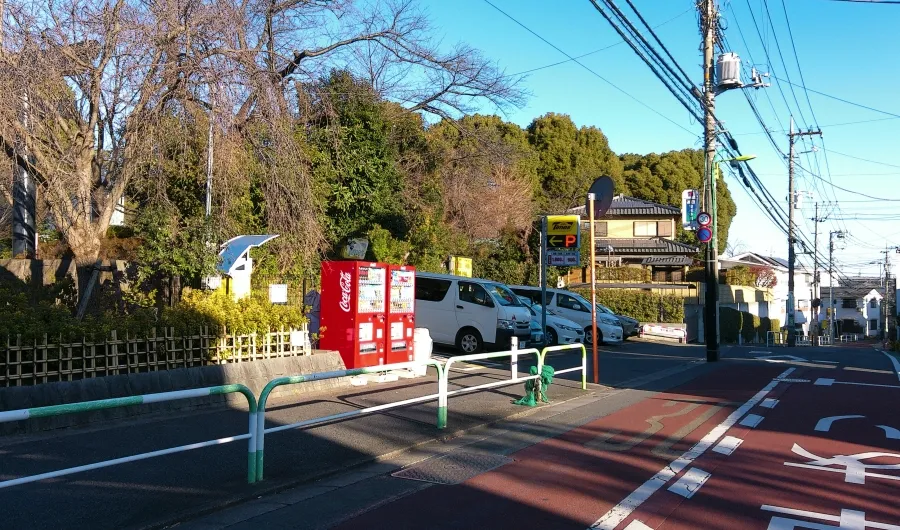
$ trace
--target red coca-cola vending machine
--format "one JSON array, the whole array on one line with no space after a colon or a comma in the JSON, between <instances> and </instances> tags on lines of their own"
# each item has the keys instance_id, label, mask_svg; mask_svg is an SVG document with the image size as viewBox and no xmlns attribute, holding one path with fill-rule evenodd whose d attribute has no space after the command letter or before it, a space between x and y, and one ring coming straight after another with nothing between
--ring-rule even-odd
<instances>
[{"instance_id":1,"label":"red coca-cola vending machine","mask_svg":"<svg viewBox=\"0 0 900 530\"><path fill-rule=\"evenodd\" d=\"M324 261L321 266L321 317L320 348L339 351L348 369L386 364L386 327L387 265L379 263L358 261Z\"/></svg>"},{"instance_id":2,"label":"red coca-cola vending machine","mask_svg":"<svg viewBox=\"0 0 900 530\"><path fill-rule=\"evenodd\" d=\"M407 362L414 360L414 354L413 341L415 325L415 268L411 266L388 265L388 325L387 360L388 364Z\"/></svg>"}]
</instances>

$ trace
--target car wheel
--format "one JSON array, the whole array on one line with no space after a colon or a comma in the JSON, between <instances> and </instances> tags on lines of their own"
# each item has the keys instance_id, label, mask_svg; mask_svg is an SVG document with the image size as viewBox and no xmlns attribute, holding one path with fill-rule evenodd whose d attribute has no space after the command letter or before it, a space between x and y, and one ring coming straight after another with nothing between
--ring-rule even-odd
<instances>
[{"instance_id":1,"label":"car wheel","mask_svg":"<svg viewBox=\"0 0 900 530\"><path fill-rule=\"evenodd\" d=\"M590 325L584 329L585 338L584 339L584 344L588 346L593 346L593 334L591 331ZM599 337L599 343L597 344L602 344L603 340L602 329L601 331L598 326L597 332Z\"/></svg>"},{"instance_id":2,"label":"car wheel","mask_svg":"<svg viewBox=\"0 0 900 530\"><path fill-rule=\"evenodd\" d=\"M557 332L553 328L547 327L547 346L554 346L559 345Z\"/></svg>"},{"instance_id":3,"label":"car wheel","mask_svg":"<svg viewBox=\"0 0 900 530\"><path fill-rule=\"evenodd\" d=\"M457 337L456 344L457 348L465 354L480 353L483 349L483 341L481 335L476 329L467 328L460 331Z\"/></svg>"}]
</instances>

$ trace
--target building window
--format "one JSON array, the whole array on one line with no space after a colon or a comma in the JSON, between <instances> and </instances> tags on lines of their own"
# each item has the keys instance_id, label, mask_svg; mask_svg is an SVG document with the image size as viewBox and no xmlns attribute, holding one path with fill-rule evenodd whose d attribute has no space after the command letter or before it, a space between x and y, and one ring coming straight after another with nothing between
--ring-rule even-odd
<instances>
[{"instance_id":1,"label":"building window","mask_svg":"<svg viewBox=\"0 0 900 530\"><path fill-rule=\"evenodd\" d=\"M607 221L594 221L594 232L595 237L601 237L605 238L608 234L608 228ZM581 230L583 235L588 236L590 233L590 221L583 221L581 225Z\"/></svg>"},{"instance_id":2,"label":"building window","mask_svg":"<svg viewBox=\"0 0 900 530\"><path fill-rule=\"evenodd\" d=\"M843 298L841 307L847 309L856 309L857 307L857 303L855 299L849 298Z\"/></svg>"},{"instance_id":3,"label":"building window","mask_svg":"<svg viewBox=\"0 0 900 530\"><path fill-rule=\"evenodd\" d=\"M653 237L657 235L657 223L650 221L634 221L634 237Z\"/></svg>"},{"instance_id":4,"label":"building window","mask_svg":"<svg viewBox=\"0 0 900 530\"><path fill-rule=\"evenodd\" d=\"M873 319L869 321L870 329L870 331L877 331L878 329L878 321L877 319Z\"/></svg>"},{"instance_id":5,"label":"building window","mask_svg":"<svg viewBox=\"0 0 900 530\"><path fill-rule=\"evenodd\" d=\"M877 303L878 305L877 299L874 298L870 300L870 308L874 308L873 309L877 308Z\"/></svg>"},{"instance_id":6,"label":"building window","mask_svg":"<svg viewBox=\"0 0 900 530\"><path fill-rule=\"evenodd\" d=\"M672 236L672 223L669 221L659 221L657 224L657 235L661 237L668 237Z\"/></svg>"}]
</instances>

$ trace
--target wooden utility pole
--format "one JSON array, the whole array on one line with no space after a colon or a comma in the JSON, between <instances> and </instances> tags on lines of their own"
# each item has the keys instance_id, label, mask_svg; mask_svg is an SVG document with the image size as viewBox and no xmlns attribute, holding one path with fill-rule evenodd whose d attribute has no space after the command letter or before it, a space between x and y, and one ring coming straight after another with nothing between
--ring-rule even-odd
<instances>
[{"instance_id":1,"label":"wooden utility pole","mask_svg":"<svg viewBox=\"0 0 900 530\"><path fill-rule=\"evenodd\" d=\"M714 113L715 105L715 76L714 49L717 20L715 0L704 0L702 4L701 21L701 29L703 36L704 99L705 117L704 143L705 149L705 196L703 197L704 207L716 222L717 212L712 208L715 204L714 192L716 141L716 126ZM717 262L718 256L716 230L713 228L713 237L707 245L705 256L705 326L707 362L719 361L718 313L718 293Z\"/></svg>"},{"instance_id":2,"label":"wooden utility pole","mask_svg":"<svg viewBox=\"0 0 900 530\"><path fill-rule=\"evenodd\" d=\"M794 213L796 201L796 195L794 187L794 154L795 137L802 136L821 135L821 131L794 132L794 122L791 116L789 136L789 192L788 196L789 206L788 215L789 219L788 236L789 249L788 258L788 295L786 311L786 325L788 333L788 347L796 347L794 278L796 257L794 248L795 240L795 232Z\"/></svg>"}]
</instances>

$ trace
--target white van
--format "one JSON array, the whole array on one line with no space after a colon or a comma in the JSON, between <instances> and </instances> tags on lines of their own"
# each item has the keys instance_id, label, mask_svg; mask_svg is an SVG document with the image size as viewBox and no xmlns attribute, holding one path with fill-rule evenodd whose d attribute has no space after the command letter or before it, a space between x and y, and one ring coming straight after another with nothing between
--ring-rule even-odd
<instances>
[{"instance_id":1,"label":"white van","mask_svg":"<svg viewBox=\"0 0 900 530\"><path fill-rule=\"evenodd\" d=\"M561 316L582 326L585 334L584 338L586 344L591 344L592 340L590 302L575 292L547 287L546 291L547 307ZM597 325L600 342L615 343L623 341L624 332L620 320L614 315L603 312L598 307L597 312ZM541 288L532 286L511 286L511 290L518 295L523 296L539 303L541 298Z\"/></svg>"},{"instance_id":2,"label":"white van","mask_svg":"<svg viewBox=\"0 0 900 530\"><path fill-rule=\"evenodd\" d=\"M452 275L417 272L415 282L415 314L416 326L427 328L434 342L454 346L465 353L477 353L488 347L506 349L510 347L511 337L518 337L520 345L526 343L531 335L530 323L531 314L507 286L493 281Z\"/></svg>"}]
</instances>

